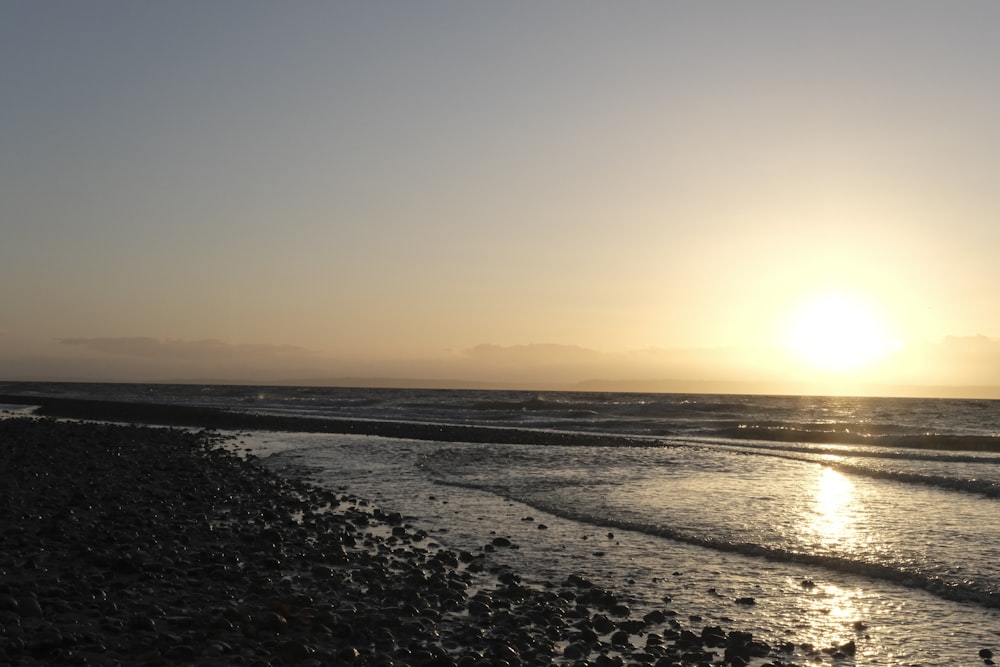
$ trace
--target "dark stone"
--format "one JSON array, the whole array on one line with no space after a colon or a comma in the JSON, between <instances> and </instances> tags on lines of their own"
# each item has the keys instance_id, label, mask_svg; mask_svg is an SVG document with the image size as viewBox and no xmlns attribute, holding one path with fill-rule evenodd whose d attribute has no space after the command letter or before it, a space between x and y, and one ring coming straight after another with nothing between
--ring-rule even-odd
<instances>
[{"instance_id":1,"label":"dark stone","mask_svg":"<svg viewBox=\"0 0 1000 667\"><path fill-rule=\"evenodd\" d=\"M629 644L629 633L623 630L617 630L611 634L610 640L613 645L618 646L624 646Z\"/></svg>"},{"instance_id":2,"label":"dark stone","mask_svg":"<svg viewBox=\"0 0 1000 667\"><path fill-rule=\"evenodd\" d=\"M611 606L609 611L613 615L619 617L625 617L629 616L631 612L630 608L626 604L622 603L616 603Z\"/></svg>"},{"instance_id":3,"label":"dark stone","mask_svg":"<svg viewBox=\"0 0 1000 667\"><path fill-rule=\"evenodd\" d=\"M700 636L689 630L681 630L675 642L679 648L687 648L702 647L702 640Z\"/></svg>"},{"instance_id":4,"label":"dark stone","mask_svg":"<svg viewBox=\"0 0 1000 667\"><path fill-rule=\"evenodd\" d=\"M17 601L16 608L21 617L30 618L41 617L43 612L39 602L35 597L23 597Z\"/></svg>"},{"instance_id":5,"label":"dark stone","mask_svg":"<svg viewBox=\"0 0 1000 667\"><path fill-rule=\"evenodd\" d=\"M593 584L589 581L575 574L571 574L567 577L566 584L569 585L574 586L578 588L583 588L588 589L593 587Z\"/></svg>"},{"instance_id":6,"label":"dark stone","mask_svg":"<svg viewBox=\"0 0 1000 667\"><path fill-rule=\"evenodd\" d=\"M648 625L658 625L665 622L666 618L665 614L659 610L655 610L643 615L643 621Z\"/></svg>"},{"instance_id":7,"label":"dark stone","mask_svg":"<svg viewBox=\"0 0 1000 667\"><path fill-rule=\"evenodd\" d=\"M603 614L595 614L591 619L591 625L598 634L608 634L617 628L616 623Z\"/></svg>"},{"instance_id":8,"label":"dark stone","mask_svg":"<svg viewBox=\"0 0 1000 667\"><path fill-rule=\"evenodd\" d=\"M259 630L277 633L283 632L288 627L288 621L283 615L273 612L266 612L256 619L255 627Z\"/></svg>"},{"instance_id":9,"label":"dark stone","mask_svg":"<svg viewBox=\"0 0 1000 667\"><path fill-rule=\"evenodd\" d=\"M286 661L293 662L300 662L308 658L314 654L315 650L300 641L289 640L283 642L276 647L273 653Z\"/></svg>"},{"instance_id":10,"label":"dark stone","mask_svg":"<svg viewBox=\"0 0 1000 667\"><path fill-rule=\"evenodd\" d=\"M468 603L467 607L470 614L474 616L489 616L492 612L491 607L481 601L476 599L472 599Z\"/></svg>"},{"instance_id":11,"label":"dark stone","mask_svg":"<svg viewBox=\"0 0 1000 667\"><path fill-rule=\"evenodd\" d=\"M712 647L720 647L725 645L727 640L727 636L724 630L719 626L707 626L702 629L701 638L704 645Z\"/></svg>"},{"instance_id":12,"label":"dark stone","mask_svg":"<svg viewBox=\"0 0 1000 667\"><path fill-rule=\"evenodd\" d=\"M633 635L638 634L646 627L646 623L644 621L635 619L636 620L623 620L618 622L618 627L628 633Z\"/></svg>"},{"instance_id":13,"label":"dark stone","mask_svg":"<svg viewBox=\"0 0 1000 667\"><path fill-rule=\"evenodd\" d=\"M183 662L188 662L192 661L197 657L197 653L192 646L185 644L180 644L169 647L164 653L164 656L172 661Z\"/></svg>"},{"instance_id":14,"label":"dark stone","mask_svg":"<svg viewBox=\"0 0 1000 667\"><path fill-rule=\"evenodd\" d=\"M625 661L619 656L610 656L602 654L595 659L594 664L597 667L623 667Z\"/></svg>"}]
</instances>

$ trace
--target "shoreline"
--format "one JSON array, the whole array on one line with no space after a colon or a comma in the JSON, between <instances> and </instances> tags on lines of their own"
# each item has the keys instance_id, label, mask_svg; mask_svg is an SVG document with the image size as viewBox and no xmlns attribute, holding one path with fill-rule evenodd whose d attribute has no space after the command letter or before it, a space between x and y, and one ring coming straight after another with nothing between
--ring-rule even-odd
<instances>
[{"instance_id":1,"label":"shoreline","mask_svg":"<svg viewBox=\"0 0 1000 667\"><path fill-rule=\"evenodd\" d=\"M454 424L433 424L356 419L296 417L234 412L216 408L119 401L15 395L0 395L0 404L38 406L33 414L42 417L119 422L134 424L193 427L220 430L248 430L366 435L436 441L511 444L633 446L660 446L659 439L580 432L527 431L522 429Z\"/></svg>"},{"instance_id":2,"label":"shoreline","mask_svg":"<svg viewBox=\"0 0 1000 667\"><path fill-rule=\"evenodd\" d=\"M0 394L0 404L35 406L35 416L167 426L178 426L224 430L245 430L363 435L445 442L456 442L572 446L655 447L669 445L668 435L628 435L579 431L559 431L449 423L426 423L357 418L335 418L273 415L187 405L13 394ZM763 429L758 425L751 424L733 429L724 435L736 441L759 439L747 436L761 431L761 440L780 442L804 442L811 445L852 446L911 450L983 453L1000 453L1000 437L978 435L899 435L872 437L839 431L819 432L806 436L800 432L787 432L780 429Z\"/></svg>"},{"instance_id":3,"label":"shoreline","mask_svg":"<svg viewBox=\"0 0 1000 667\"><path fill-rule=\"evenodd\" d=\"M769 647L747 632L712 626L686 628L675 619L684 617L667 608L632 618L627 599L567 571L561 581L528 586L515 571L491 564L490 549L517 548L498 537L476 553L456 552L433 544L426 531L353 496L329 491L270 471L223 448L217 433L14 417L0 422L3 547L0 553L0 662L19 664L212 664L515 665L692 665L723 660L732 665L782 665L794 646ZM850 656L853 645L825 648L826 657Z\"/></svg>"}]
</instances>

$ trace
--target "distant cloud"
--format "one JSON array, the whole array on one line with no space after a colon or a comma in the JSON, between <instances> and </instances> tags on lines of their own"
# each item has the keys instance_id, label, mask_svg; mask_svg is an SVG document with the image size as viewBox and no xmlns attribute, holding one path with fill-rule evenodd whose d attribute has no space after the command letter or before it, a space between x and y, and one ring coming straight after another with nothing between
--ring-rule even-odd
<instances>
[{"instance_id":1,"label":"distant cloud","mask_svg":"<svg viewBox=\"0 0 1000 667\"><path fill-rule=\"evenodd\" d=\"M981 335L964 337L951 337L945 338L941 345L942 355L946 362L967 370L969 375L976 378L979 382L1000 383L1000 340L991 338Z\"/></svg>"},{"instance_id":2,"label":"distant cloud","mask_svg":"<svg viewBox=\"0 0 1000 667\"><path fill-rule=\"evenodd\" d=\"M808 393L828 391L829 378L791 366L778 352L732 348L649 348L627 352L604 352L580 346L551 343L504 345L485 343L451 353L446 357L406 358L336 357L293 345L235 344L213 339L195 340L143 337L58 338L59 353L17 358L0 358L0 377L30 379L74 379L144 381L245 381L258 383L294 381L301 384L349 379L353 382L413 386L471 386L567 388L584 387L595 390ZM938 341L913 344L865 375L845 380L851 386L835 391L876 391L893 395L999 395L1000 389L986 393L980 389L1000 386L1000 340L981 335L947 337Z\"/></svg>"},{"instance_id":3,"label":"distant cloud","mask_svg":"<svg viewBox=\"0 0 1000 667\"><path fill-rule=\"evenodd\" d=\"M945 351L966 354L975 354L988 353L995 354L997 350L1000 350L1000 341L988 337L980 334L972 336L948 336L943 339L941 345Z\"/></svg>"},{"instance_id":4,"label":"distant cloud","mask_svg":"<svg viewBox=\"0 0 1000 667\"><path fill-rule=\"evenodd\" d=\"M233 344L213 339L192 341L175 339L162 339L147 337L100 337L98 338L64 338L58 340L62 345L76 346L87 350L111 355L165 360L202 361L233 361L250 359L263 360L283 359L287 360L314 357L316 353L300 347L283 345L251 344Z\"/></svg>"},{"instance_id":5,"label":"distant cloud","mask_svg":"<svg viewBox=\"0 0 1000 667\"><path fill-rule=\"evenodd\" d=\"M535 344L504 346L492 344L480 344L464 352L465 356L472 360L486 363L543 365L556 364L578 364L600 362L606 358L604 354L595 350L573 345L547 344Z\"/></svg>"},{"instance_id":6,"label":"distant cloud","mask_svg":"<svg viewBox=\"0 0 1000 667\"><path fill-rule=\"evenodd\" d=\"M983 335L948 336L935 343L926 343L912 346L900 355L902 367L911 370L912 382L924 384L963 385L1000 385L1000 341Z\"/></svg>"}]
</instances>

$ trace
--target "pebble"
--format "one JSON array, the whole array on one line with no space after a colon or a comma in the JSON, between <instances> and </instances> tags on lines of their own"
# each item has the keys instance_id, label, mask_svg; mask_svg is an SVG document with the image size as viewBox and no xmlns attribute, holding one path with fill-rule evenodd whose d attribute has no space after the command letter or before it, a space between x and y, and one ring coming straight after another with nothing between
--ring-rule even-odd
<instances>
[{"instance_id":1,"label":"pebble","mask_svg":"<svg viewBox=\"0 0 1000 667\"><path fill-rule=\"evenodd\" d=\"M35 597L24 597L19 600L18 599L15 608L22 618L32 618L41 617L43 614L40 604Z\"/></svg>"}]
</instances>

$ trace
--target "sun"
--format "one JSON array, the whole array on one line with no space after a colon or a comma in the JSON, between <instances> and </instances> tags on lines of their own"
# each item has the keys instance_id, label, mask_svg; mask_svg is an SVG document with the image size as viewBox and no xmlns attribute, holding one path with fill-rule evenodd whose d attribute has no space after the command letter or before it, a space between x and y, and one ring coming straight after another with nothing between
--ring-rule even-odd
<instances>
[{"instance_id":1,"label":"sun","mask_svg":"<svg viewBox=\"0 0 1000 667\"><path fill-rule=\"evenodd\" d=\"M802 362L819 369L836 372L849 372L864 369L899 348L898 344L889 333L885 323L877 310L863 297L841 292L833 292L814 296L793 313L787 326L785 343L787 348Z\"/></svg>"}]
</instances>

